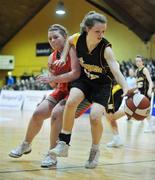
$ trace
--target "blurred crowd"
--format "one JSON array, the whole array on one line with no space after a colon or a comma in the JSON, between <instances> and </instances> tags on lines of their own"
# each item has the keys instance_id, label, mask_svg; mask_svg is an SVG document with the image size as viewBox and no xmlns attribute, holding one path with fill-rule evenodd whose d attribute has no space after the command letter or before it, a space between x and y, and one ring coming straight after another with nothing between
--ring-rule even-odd
<instances>
[{"instance_id":1,"label":"blurred crowd","mask_svg":"<svg viewBox=\"0 0 155 180\"><path fill-rule=\"evenodd\" d=\"M36 81L34 76L24 77L23 79L23 76L19 78L15 79L13 79L13 77L11 73L8 74L6 85L1 89L12 90L21 90L19 91L26 90L48 90L52 88L47 84L44 84ZM134 72L136 70L136 66L134 62L131 60L127 61L122 61L120 64L120 68L123 74L126 78L130 76L129 73L129 69L133 69ZM152 79L155 85L155 60L153 59L146 59L145 62L145 66L148 68L151 75Z\"/></svg>"},{"instance_id":2,"label":"blurred crowd","mask_svg":"<svg viewBox=\"0 0 155 180\"><path fill-rule=\"evenodd\" d=\"M44 84L36 81L35 79L36 78L32 76L27 78L22 79L18 78L20 79L16 79L15 83L8 83L3 87L3 89L8 90L21 90L19 91L28 90L50 90L51 88L48 84ZM9 78L8 77L8 82L9 82Z\"/></svg>"},{"instance_id":3,"label":"blurred crowd","mask_svg":"<svg viewBox=\"0 0 155 180\"><path fill-rule=\"evenodd\" d=\"M122 72L125 77L128 77L129 76L128 71L129 73L129 69L133 69L134 71L136 70L136 66L134 62L131 60L127 61L123 61L120 65L121 72ZM151 75L152 80L154 83L155 85L155 59L145 59L144 63L145 65L145 67L147 67Z\"/></svg>"}]
</instances>

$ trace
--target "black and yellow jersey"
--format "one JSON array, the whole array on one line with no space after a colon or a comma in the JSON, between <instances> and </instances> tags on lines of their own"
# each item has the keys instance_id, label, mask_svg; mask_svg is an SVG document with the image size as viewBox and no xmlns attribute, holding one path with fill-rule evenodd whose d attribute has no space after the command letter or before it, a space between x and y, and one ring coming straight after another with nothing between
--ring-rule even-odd
<instances>
[{"instance_id":1,"label":"black and yellow jersey","mask_svg":"<svg viewBox=\"0 0 155 180\"><path fill-rule=\"evenodd\" d=\"M76 47L77 55L80 61L81 69L81 74L80 78L85 79L101 84L111 84L113 77L113 76L107 63L104 57L104 51L106 47L111 46L111 44L104 38L102 38L102 39L96 47L90 52L88 50L86 42L86 34L85 32L81 34L79 33L74 34L73 37L72 44Z\"/></svg>"},{"instance_id":2,"label":"black and yellow jersey","mask_svg":"<svg viewBox=\"0 0 155 180\"><path fill-rule=\"evenodd\" d=\"M149 83L144 73L143 72L143 71L145 67L143 67L143 68L139 70L138 68L136 71L137 86L138 88L141 93L142 94L147 96L147 92L149 87Z\"/></svg>"}]
</instances>

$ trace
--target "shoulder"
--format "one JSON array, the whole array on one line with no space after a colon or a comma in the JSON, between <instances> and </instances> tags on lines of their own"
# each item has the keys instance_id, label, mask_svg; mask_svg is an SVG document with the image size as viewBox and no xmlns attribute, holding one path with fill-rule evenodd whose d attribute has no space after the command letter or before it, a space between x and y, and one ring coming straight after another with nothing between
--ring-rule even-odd
<instances>
[{"instance_id":1,"label":"shoulder","mask_svg":"<svg viewBox=\"0 0 155 180\"><path fill-rule=\"evenodd\" d=\"M143 70L143 74L146 74L144 75L149 74L151 73L149 71L148 68L144 67Z\"/></svg>"},{"instance_id":2,"label":"shoulder","mask_svg":"<svg viewBox=\"0 0 155 180\"><path fill-rule=\"evenodd\" d=\"M148 72L148 69L145 67L143 67L142 71L144 72L142 73Z\"/></svg>"},{"instance_id":3,"label":"shoulder","mask_svg":"<svg viewBox=\"0 0 155 180\"><path fill-rule=\"evenodd\" d=\"M104 51L104 55L105 57L109 55L113 54L112 48L110 43L109 42L109 41L104 38L102 38L102 40L100 44L101 44L101 48L102 54Z\"/></svg>"},{"instance_id":4,"label":"shoulder","mask_svg":"<svg viewBox=\"0 0 155 180\"><path fill-rule=\"evenodd\" d=\"M112 47L111 43L105 38L102 38L103 43L105 46L106 47Z\"/></svg>"},{"instance_id":5,"label":"shoulder","mask_svg":"<svg viewBox=\"0 0 155 180\"><path fill-rule=\"evenodd\" d=\"M105 54L108 55L112 54L113 52L111 47L110 46L106 46L104 50Z\"/></svg>"},{"instance_id":6,"label":"shoulder","mask_svg":"<svg viewBox=\"0 0 155 180\"><path fill-rule=\"evenodd\" d=\"M55 58L53 58L56 52L55 51L51 53L48 58L48 62L54 61L52 60Z\"/></svg>"},{"instance_id":7,"label":"shoulder","mask_svg":"<svg viewBox=\"0 0 155 180\"><path fill-rule=\"evenodd\" d=\"M80 36L80 33L76 33L74 34L68 38L70 44L76 46L78 40Z\"/></svg>"}]
</instances>

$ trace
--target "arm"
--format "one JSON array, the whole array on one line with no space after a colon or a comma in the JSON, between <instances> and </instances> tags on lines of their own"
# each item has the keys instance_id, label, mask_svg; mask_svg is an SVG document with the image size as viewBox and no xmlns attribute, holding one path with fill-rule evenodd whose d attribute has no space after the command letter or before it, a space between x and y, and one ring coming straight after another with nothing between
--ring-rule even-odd
<instances>
[{"instance_id":1,"label":"arm","mask_svg":"<svg viewBox=\"0 0 155 180\"><path fill-rule=\"evenodd\" d=\"M80 68L79 61L76 55L76 51L74 47L71 47L70 50L69 55L70 53L71 63L71 70L70 72L55 76L53 80L54 82L59 83L70 82L76 79L80 76Z\"/></svg>"},{"instance_id":2,"label":"arm","mask_svg":"<svg viewBox=\"0 0 155 180\"><path fill-rule=\"evenodd\" d=\"M60 58L63 64L67 63L66 62L67 56L70 50L71 46L69 42L69 39L67 39L63 50L61 54L61 58Z\"/></svg>"},{"instance_id":3,"label":"arm","mask_svg":"<svg viewBox=\"0 0 155 180\"><path fill-rule=\"evenodd\" d=\"M110 47L106 47L105 49L104 56L108 64L113 75L116 80L121 86L123 88L124 94L126 94L128 90L128 86L126 81L125 78L121 72L119 68L116 60L115 60L113 52L111 48Z\"/></svg>"},{"instance_id":4,"label":"arm","mask_svg":"<svg viewBox=\"0 0 155 180\"><path fill-rule=\"evenodd\" d=\"M53 57L53 52L48 58L48 69L49 73L53 73L52 69L53 63L52 61Z\"/></svg>"},{"instance_id":5,"label":"arm","mask_svg":"<svg viewBox=\"0 0 155 180\"><path fill-rule=\"evenodd\" d=\"M38 77L38 80L44 83L63 83L70 82L76 79L80 76L80 66L79 61L76 55L76 51L74 47L71 47L69 54L70 54L71 62L71 71L69 72L67 72L63 74L58 75L54 75L50 70L50 74L49 72L48 76L43 76L43 75Z\"/></svg>"},{"instance_id":6,"label":"arm","mask_svg":"<svg viewBox=\"0 0 155 180\"><path fill-rule=\"evenodd\" d=\"M57 66L60 66L66 63L68 53L69 53L71 47L74 46L75 46L73 40L74 42L74 37L75 39L77 35L75 34L73 34L73 35L69 37L66 41L63 51L62 51L60 60L55 61L53 64Z\"/></svg>"},{"instance_id":7,"label":"arm","mask_svg":"<svg viewBox=\"0 0 155 180\"><path fill-rule=\"evenodd\" d=\"M149 83L149 88L147 93L150 98L151 96L153 85L153 84L150 73L146 67L143 69L144 76L145 75L147 80Z\"/></svg>"}]
</instances>

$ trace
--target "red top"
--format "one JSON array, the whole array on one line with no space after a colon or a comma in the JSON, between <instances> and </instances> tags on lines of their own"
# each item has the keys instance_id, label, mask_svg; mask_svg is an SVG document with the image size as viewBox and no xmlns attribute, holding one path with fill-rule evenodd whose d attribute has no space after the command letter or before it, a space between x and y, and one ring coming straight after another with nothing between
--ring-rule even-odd
<instances>
[{"instance_id":1,"label":"red top","mask_svg":"<svg viewBox=\"0 0 155 180\"><path fill-rule=\"evenodd\" d=\"M48 63L49 71L53 72L54 75L58 75L66 73L71 71L71 60L69 55L67 56L67 60L65 64L61 66L54 66L52 65L53 63L54 62L59 59L57 57L58 52L57 50L52 53L52 57L50 61L52 62L50 63L49 61ZM58 83L58 84L56 88L60 89L62 91L68 91L68 83Z\"/></svg>"}]
</instances>

